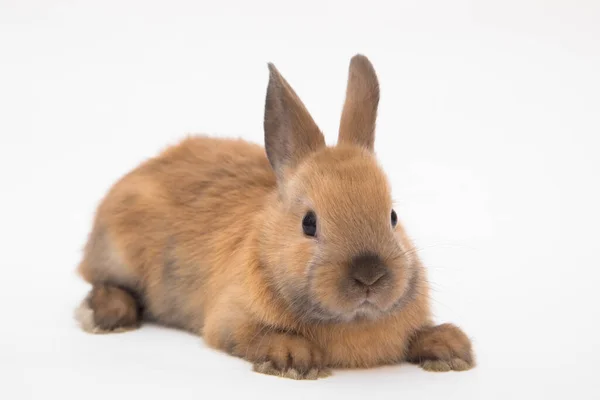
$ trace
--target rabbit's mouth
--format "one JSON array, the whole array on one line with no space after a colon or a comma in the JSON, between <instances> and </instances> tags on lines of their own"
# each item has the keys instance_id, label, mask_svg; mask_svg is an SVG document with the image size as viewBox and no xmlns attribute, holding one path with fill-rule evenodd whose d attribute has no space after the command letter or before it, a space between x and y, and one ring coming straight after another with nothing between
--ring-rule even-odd
<instances>
[{"instance_id":1,"label":"rabbit's mouth","mask_svg":"<svg viewBox=\"0 0 600 400\"><path fill-rule=\"evenodd\" d=\"M420 280L418 271L413 271L407 279L403 279L403 284L399 286L391 281L376 288L365 289L358 293L339 290L335 293L331 293L327 299L319 299L317 295L319 291L314 288L306 288L301 291L296 291L293 296L286 298L289 309L296 317L308 323L326 323L335 324L377 320L399 311L414 300L419 293L418 284Z\"/></svg>"},{"instance_id":2,"label":"rabbit's mouth","mask_svg":"<svg viewBox=\"0 0 600 400\"><path fill-rule=\"evenodd\" d=\"M414 300L417 294L417 285L418 279L415 273L407 283L405 289L401 295L390 302L387 295L385 299L380 299L379 293L367 293L362 301L359 301L357 306L351 311L337 316L340 322L354 322L364 320L375 320L383 318L392 313L397 312Z\"/></svg>"},{"instance_id":3,"label":"rabbit's mouth","mask_svg":"<svg viewBox=\"0 0 600 400\"><path fill-rule=\"evenodd\" d=\"M345 315L343 319L349 322L363 319L372 320L378 319L380 317L384 314L383 310L378 306L367 298L352 312Z\"/></svg>"}]
</instances>

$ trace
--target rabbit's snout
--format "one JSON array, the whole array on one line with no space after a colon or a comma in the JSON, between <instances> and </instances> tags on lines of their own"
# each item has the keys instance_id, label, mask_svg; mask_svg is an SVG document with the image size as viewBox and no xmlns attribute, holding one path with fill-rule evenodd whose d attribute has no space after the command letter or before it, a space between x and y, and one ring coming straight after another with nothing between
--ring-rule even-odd
<instances>
[{"instance_id":1,"label":"rabbit's snout","mask_svg":"<svg viewBox=\"0 0 600 400\"><path fill-rule=\"evenodd\" d=\"M370 254L363 254L353 257L350 263L350 277L354 280L355 284L362 288L370 288L383 281L388 272L386 265L385 267L383 260L378 255L369 253Z\"/></svg>"}]
</instances>

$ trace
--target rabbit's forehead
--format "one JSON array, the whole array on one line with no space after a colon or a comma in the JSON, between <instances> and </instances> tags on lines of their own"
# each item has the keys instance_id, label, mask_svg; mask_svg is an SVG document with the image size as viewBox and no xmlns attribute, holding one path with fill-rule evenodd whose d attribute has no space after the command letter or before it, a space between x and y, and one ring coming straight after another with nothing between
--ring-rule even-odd
<instances>
[{"instance_id":1,"label":"rabbit's forehead","mask_svg":"<svg viewBox=\"0 0 600 400\"><path fill-rule=\"evenodd\" d=\"M385 214L391 206L391 194L387 178L372 156L360 153L354 157L326 157L313 159L298 175L293 183L291 188L296 199L308 208L312 208L323 216L328 215L333 218L346 217L350 214L373 215Z\"/></svg>"},{"instance_id":2,"label":"rabbit's forehead","mask_svg":"<svg viewBox=\"0 0 600 400\"><path fill-rule=\"evenodd\" d=\"M315 207L322 208L323 212L327 211L335 214L336 210L371 212L376 213L382 208L388 208L388 204L391 204L390 194L385 180L381 172L376 169L363 168L352 171L348 170L334 171L323 171L318 180L309 181L307 193L315 204Z\"/></svg>"}]
</instances>

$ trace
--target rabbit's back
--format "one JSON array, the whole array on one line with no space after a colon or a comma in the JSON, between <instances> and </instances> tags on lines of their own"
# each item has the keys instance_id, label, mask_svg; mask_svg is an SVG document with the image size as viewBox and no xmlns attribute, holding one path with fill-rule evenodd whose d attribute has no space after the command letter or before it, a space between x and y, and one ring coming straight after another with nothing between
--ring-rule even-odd
<instances>
[{"instance_id":1,"label":"rabbit's back","mask_svg":"<svg viewBox=\"0 0 600 400\"><path fill-rule=\"evenodd\" d=\"M92 282L100 280L132 289L139 296L147 318L194 331L201 330L203 321L202 312L227 282L225 277L238 276L236 272L226 270L235 267L231 257L241 256L257 215L277 184L263 147L240 140L229 140L204 137L191 137L165 151L144 163L117 182L101 204L79 270L86 280Z\"/></svg>"}]
</instances>

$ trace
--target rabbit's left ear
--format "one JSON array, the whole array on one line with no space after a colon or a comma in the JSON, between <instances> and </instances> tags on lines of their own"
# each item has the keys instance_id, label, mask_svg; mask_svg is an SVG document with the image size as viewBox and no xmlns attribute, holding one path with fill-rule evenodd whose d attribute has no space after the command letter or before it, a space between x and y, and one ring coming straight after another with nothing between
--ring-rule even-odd
<instances>
[{"instance_id":1,"label":"rabbit's left ear","mask_svg":"<svg viewBox=\"0 0 600 400\"><path fill-rule=\"evenodd\" d=\"M350 62L348 82L345 102L342 113L339 132L338 142L358 145L372 151L374 146L376 117L379 100L379 85L377 76L371 63L366 56L358 54L353 57Z\"/></svg>"}]
</instances>

